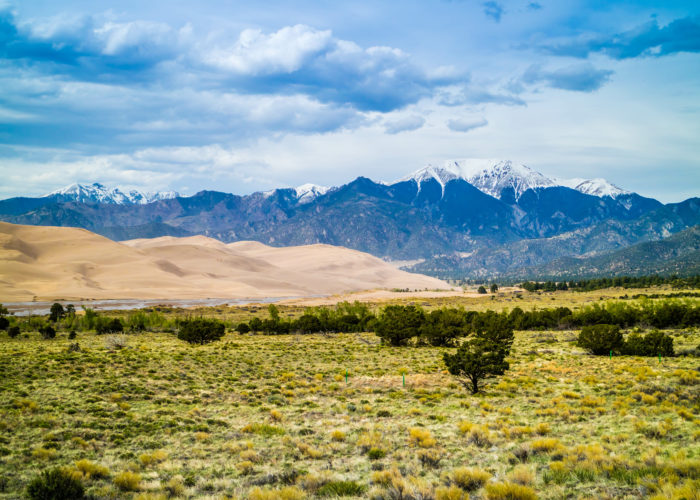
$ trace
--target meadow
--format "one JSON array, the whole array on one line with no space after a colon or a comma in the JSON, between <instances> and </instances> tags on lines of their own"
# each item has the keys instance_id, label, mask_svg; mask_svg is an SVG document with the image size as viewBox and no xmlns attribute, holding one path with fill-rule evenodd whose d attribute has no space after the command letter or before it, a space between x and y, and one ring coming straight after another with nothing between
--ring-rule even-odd
<instances>
[{"instance_id":1,"label":"meadow","mask_svg":"<svg viewBox=\"0 0 700 500\"><path fill-rule=\"evenodd\" d=\"M42 471L59 467L81 481L92 498L203 498L296 499L304 498L447 499L700 498L700 377L697 357L590 356L576 345L577 330L517 331L510 359L511 368L474 396L445 371L441 347L393 347L380 344L374 333L286 335L242 335L229 330L221 341L197 347L178 340L171 331L152 331L113 336L80 331L73 340L62 330L54 340L43 340L37 331L24 331L16 339L0 333L0 498L22 498L28 483ZM630 291L602 290L583 293L507 293L479 298L418 300L423 307L461 306L475 310L566 306L574 308L626 294ZM225 320L229 326L266 312L265 306L223 307L200 309L196 313ZM676 352L693 350L700 342L698 328L670 330ZM293 318L303 313L302 306L280 306L280 315ZM183 311L162 308L158 314L164 324ZM414 303L409 295L396 303Z\"/></svg>"}]
</instances>

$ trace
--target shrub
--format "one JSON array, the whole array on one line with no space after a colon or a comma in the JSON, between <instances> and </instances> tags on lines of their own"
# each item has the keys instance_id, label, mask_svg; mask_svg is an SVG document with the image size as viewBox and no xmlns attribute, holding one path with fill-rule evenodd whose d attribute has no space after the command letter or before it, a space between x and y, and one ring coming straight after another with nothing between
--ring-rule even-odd
<instances>
[{"instance_id":1,"label":"shrub","mask_svg":"<svg viewBox=\"0 0 700 500\"><path fill-rule=\"evenodd\" d=\"M465 492L457 486L451 486L449 487L440 487L436 488L435 493L435 500L469 500L469 494Z\"/></svg>"},{"instance_id":2,"label":"shrub","mask_svg":"<svg viewBox=\"0 0 700 500\"><path fill-rule=\"evenodd\" d=\"M84 498L84 489L81 481L65 469L58 468L46 471L30 482L27 488L27 495L32 500L78 500Z\"/></svg>"},{"instance_id":3,"label":"shrub","mask_svg":"<svg viewBox=\"0 0 700 500\"><path fill-rule=\"evenodd\" d=\"M304 492L295 486L289 486L278 490L260 489L262 488L257 487L249 491L247 498L250 500L301 500L307 497Z\"/></svg>"},{"instance_id":4,"label":"shrub","mask_svg":"<svg viewBox=\"0 0 700 500\"><path fill-rule=\"evenodd\" d=\"M473 425L467 433L467 441L479 447L483 447L490 446L492 442L492 436L486 427L478 425Z\"/></svg>"},{"instance_id":5,"label":"shrub","mask_svg":"<svg viewBox=\"0 0 700 500\"><path fill-rule=\"evenodd\" d=\"M618 326L606 324L600 324L592 326L584 326L581 331L578 338L578 346L583 348L595 355L606 355L613 351L618 353L623 346L623 337Z\"/></svg>"},{"instance_id":6,"label":"shrub","mask_svg":"<svg viewBox=\"0 0 700 500\"><path fill-rule=\"evenodd\" d=\"M636 333L630 334L624 344L623 350L624 354L640 356L674 356L673 339L660 331L655 330L643 336Z\"/></svg>"},{"instance_id":7,"label":"shrub","mask_svg":"<svg viewBox=\"0 0 700 500\"><path fill-rule=\"evenodd\" d=\"M369 449L368 454L368 458L371 460L376 460L381 459L385 457L387 453L386 451L380 448L376 447L373 447Z\"/></svg>"},{"instance_id":8,"label":"shrub","mask_svg":"<svg viewBox=\"0 0 700 500\"><path fill-rule=\"evenodd\" d=\"M168 482L163 485L163 487L169 496L173 497L177 497L182 495L184 491L185 487L184 482L182 476L173 476Z\"/></svg>"},{"instance_id":9,"label":"shrub","mask_svg":"<svg viewBox=\"0 0 700 500\"><path fill-rule=\"evenodd\" d=\"M167 453L163 450L156 450L151 453L142 454L139 456L139 460L143 466L147 467L147 466L158 463L163 461L168 457Z\"/></svg>"},{"instance_id":10,"label":"shrub","mask_svg":"<svg viewBox=\"0 0 700 500\"><path fill-rule=\"evenodd\" d=\"M248 424L242 428L242 432L248 433L252 433L261 435L266 436L281 435L285 434L285 430L279 427L274 426L266 424L261 424L257 423L255 424Z\"/></svg>"},{"instance_id":11,"label":"shrub","mask_svg":"<svg viewBox=\"0 0 700 500\"><path fill-rule=\"evenodd\" d=\"M15 338L20 335L20 330L19 326L10 326L8 330L8 336L11 338Z\"/></svg>"},{"instance_id":12,"label":"shrub","mask_svg":"<svg viewBox=\"0 0 700 500\"><path fill-rule=\"evenodd\" d=\"M6 317L2 316L0 316L0 330L7 330L7 329L9 326L9 321Z\"/></svg>"},{"instance_id":13,"label":"shrub","mask_svg":"<svg viewBox=\"0 0 700 500\"><path fill-rule=\"evenodd\" d=\"M178 339L186 341L193 344L198 344L202 345L208 343L218 340L224 336L225 330L224 324L218 320L212 319L199 318L180 321L179 326Z\"/></svg>"},{"instance_id":14,"label":"shrub","mask_svg":"<svg viewBox=\"0 0 700 500\"><path fill-rule=\"evenodd\" d=\"M418 451L418 457L420 461L424 466L436 468L439 464L443 457L444 452L440 449L423 449Z\"/></svg>"},{"instance_id":15,"label":"shrub","mask_svg":"<svg viewBox=\"0 0 700 500\"><path fill-rule=\"evenodd\" d=\"M115 485L119 488L124 491L135 491L139 490L141 478L140 474L129 471L125 471L115 476L113 481Z\"/></svg>"},{"instance_id":16,"label":"shrub","mask_svg":"<svg viewBox=\"0 0 700 500\"><path fill-rule=\"evenodd\" d=\"M473 491L480 488L491 478L491 474L484 470L479 468L461 467L454 470L450 475L450 480L461 488L467 491Z\"/></svg>"},{"instance_id":17,"label":"shrub","mask_svg":"<svg viewBox=\"0 0 700 500\"><path fill-rule=\"evenodd\" d=\"M236 467L239 471L241 475L249 475L253 473L254 471L254 463L248 460L243 461L236 464Z\"/></svg>"},{"instance_id":18,"label":"shrub","mask_svg":"<svg viewBox=\"0 0 700 500\"><path fill-rule=\"evenodd\" d=\"M241 322L236 327L236 331L241 334L245 334L250 332L250 328L248 324L249 323Z\"/></svg>"},{"instance_id":19,"label":"shrub","mask_svg":"<svg viewBox=\"0 0 700 500\"><path fill-rule=\"evenodd\" d=\"M128 346L128 339L126 335L110 335L104 338L105 347L110 350L120 350Z\"/></svg>"},{"instance_id":20,"label":"shrub","mask_svg":"<svg viewBox=\"0 0 700 500\"><path fill-rule=\"evenodd\" d=\"M422 448L431 448L436 444L436 440L432 437L430 431L426 429L416 427L409 430L409 439L411 443L417 445Z\"/></svg>"},{"instance_id":21,"label":"shrub","mask_svg":"<svg viewBox=\"0 0 700 500\"><path fill-rule=\"evenodd\" d=\"M105 478L109 476L109 471L107 467L96 464L86 459L82 459L75 463L76 468L87 478Z\"/></svg>"},{"instance_id":22,"label":"shrub","mask_svg":"<svg viewBox=\"0 0 700 500\"><path fill-rule=\"evenodd\" d=\"M486 498L489 500L536 500L537 496L534 490L527 486L507 482L503 483L490 484L486 486Z\"/></svg>"},{"instance_id":23,"label":"shrub","mask_svg":"<svg viewBox=\"0 0 700 500\"><path fill-rule=\"evenodd\" d=\"M72 340L76 338L77 335L75 330L71 330L68 336L68 339Z\"/></svg>"},{"instance_id":24,"label":"shrub","mask_svg":"<svg viewBox=\"0 0 700 500\"><path fill-rule=\"evenodd\" d=\"M377 336L381 338L382 342L395 346L405 345L412 337L417 337L424 320L424 313L419 307L411 305L407 306L391 305L384 308L375 328Z\"/></svg>"},{"instance_id":25,"label":"shrub","mask_svg":"<svg viewBox=\"0 0 700 500\"><path fill-rule=\"evenodd\" d=\"M96 333L101 335L111 333L119 333L123 332L124 328L122 323L119 318L114 318L110 319L105 319L105 321L101 321L97 322L96 327Z\"/></svg>"},{"instance_id":26,"label":"shrub","mask_svg":"<svg viewBox=\"0 0 700 500\"><path fill-rule=\"evenodd\" d=\"M331 434L331 438L333 441L340 442L344 441L346 437L346 435L343 431L339 430L333 430Z\"/></svg>"},{"instance_id":27,"label":"shrub","mask_svg":"<svg viewBox=\"0 0 700 500\"><path fill-rule=\"evenodd\" d=\"M487 292L486 288L482 285L478 287L477 292L480 294L486 294Z\"/></svg>"},{"instance_id":28,"label":"shrub","mask_svg":"<svg viewBox=\"0 0 700 500\"><path fill-rule=\"evenodd\" d=\"M540 452L548 453L557 449L561 447L561 444L559 440L555 438L543 438L541 439L533 440L530 444L531 450L535 453L542 453Z\"/></svg>"},{"instance_id":29,"label":"shrub","mask_svg":"<svg viewBox=\"0 0 700 500\"><path fill-rule=\"evenodd\" d=\"M320 497L329 497L360 496L365 492L365 487L353 481L330 481L319 488L316 494Z\"/></svg>"},{"instance_id":30,"label":"shrub","mask_svg":"<svg viewBox=\"0 0 700 500\"><path fill-rule=\"evenodd\" d=\"M39 328L39 332L41 335L43 339L52 339L56 337L56 330L50 325L44 325Z\"/></svg>"},{"instance_id":31,"label":"shrub","mask_svg":"<svg viewBox=\"0 0 700 500\"><path fill-rule=\"evenodd\" d=\"M532 484L535 480L535 475L531 468L525 465L521 464L516 466L507 476L510 481L517 484L524 485L528 485Z\"/></svg>"}]
</instances>

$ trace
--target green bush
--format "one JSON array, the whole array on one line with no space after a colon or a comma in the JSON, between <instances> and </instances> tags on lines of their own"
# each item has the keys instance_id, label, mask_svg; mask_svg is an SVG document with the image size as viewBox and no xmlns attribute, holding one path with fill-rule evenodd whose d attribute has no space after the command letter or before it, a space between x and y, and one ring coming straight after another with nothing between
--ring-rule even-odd
<instances>
[{"instance_id":1,"label":"green bush","mask_svg":"<svg viewBox=\"0 0 700 500\"><path fill-rule=\"evenodd\" d=\"M214 319L198 318L180 321L179 326L178 338L187 342L201 345L218 340L224 336L225 332L225 327L223 323Z\"/></svg>"},{"instance_id":2,"label":"green bush","mask_svg":"<svg viewBox=\"0 0 700 500\"><path fill-rule=\"evenodd\" d=\"M325 484L318 489L317 494L320 497L329 497L360 496L365 492L365 487L353 481L332 481Z\"/></svg>"},{"instance_id":3,"label":"green bush","mask_svg":"<svg viewBox=\"0 0 700 500\"><path fill-rule=\"evenodd\" d=\"M424 322L425 316L421 308L412 305L406 306L395 305L385 306L376 326L376 334L381 338L383 343L387 343L394 346L405 345L411 338L419 335L420 329Z\"/></svg>"},{"instance_id":4,"label":"green bush","mask_svg":"<svg viewBox=\"0 0 700 500\"><path fill-rule=\"evenodd\" d=\"M119 318L101 318L101 320L96 322L96 333L102 335L100 334L117 333L122 333L124 329L122 322Z\"/></svg>"},{"instance_id":5,"label":"green bush","mask_svg":"<svg viewBox=\"0 0 700 500\"><path fill-rule=\"evenodd\" d=\"M56 337L56 330L50 325L45 325L39 328L39 332L42 336L42 338L47 339L52 339Z\"/></svg>"},{"instance_id":6,"label":"green bush","mask_svg":"<svg viewBox=\"0 0 700 500\"><path fill-rule=\"evenodd\" d=\"M595 355L605 355L611 352L620 352L624 345L623 337L618 326L606 324L598 324L600 325L588 326L583 327L578 338L578 346L583 348Z\"/></svg>"},{"instance_id":7,"label":"green bush","mask_svg":"<svg viewBox=\"0 0 700 500\"><path fill-rule=\"evenodd\" d=\"M11 326L8 330L8 334L10 338L14 338L20 335L20 330L19 326Z\"/></svg>"},{"instance_id":8,"label":"green bush","mask_svg":"<svg viewBox=\"0 0 700 500\"><path fill-rule=\"evenodd\" d=\"M45 471L39 476L30 482L27 488L27 495L32 500L79 500L84 498L84 489L82 483L68 472L59 468Z\"/></svg>"},{"instance_id":9,"label":"green bush","mask_svg":"<svg viewBox=\"0 0 700 500\"><path fill-rule=\"evenodd\" d=\"M630 334L625 342L623 350L624 354L640 356L674 356L673 339L660 331L655 330L643 336L636 333Z\"/></svg>"},{"instance_id":10,"label":"green bush","mask_svg":"<svg viewBox=\"0 0 700 500\"><path fill-rule=\"evenodd\" d=\"M248 324L249 323L241 322L236 326L236 330L241 334L245 334L250 332L250 328Z\"/></svg>"},{"instance_id":11,"label":"green bush","mask_svg":"<svg viewBox=\"0 0 700 500\"><path fill-rule=\"evenodd\" d=\"M7 330L7 329L9 326L9 320L3 316L0 316L0 330Z\"/></svg>"}]
</instances>

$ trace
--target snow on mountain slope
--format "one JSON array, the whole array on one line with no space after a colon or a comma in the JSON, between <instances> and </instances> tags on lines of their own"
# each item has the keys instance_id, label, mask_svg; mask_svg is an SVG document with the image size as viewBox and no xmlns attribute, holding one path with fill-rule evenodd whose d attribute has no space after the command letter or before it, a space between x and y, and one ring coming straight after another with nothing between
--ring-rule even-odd
<instances>
[{"instance_id":1,"label":"snow on mountain slope","mask_svg":"<svg viewBox=\"0 0 700 500\"><path fill-rule=\"evenodd\" d=\"M522 164L514 163L508 160L499 162L489 168L484 169L469 177L466 180L483 192L500 199L501 194L504 189L512 188L515 194L515 199L518 200L526 190L537 188L556 186L556 183L552 180Z\"/></svg>"},{"instance_id":2,"label":"snow on mountain slope","mask_svg":"<svg viewBox=\"0 0 700 500\"><path fill-rule=\"evenodd\" d=\"M328 192L331 188L308 183L302 185L295 188L295 190L299 203L302 204L308 203Z\"/></svg>"},{"instance_id":3,"label":"snow on mountain slope","mask_svg":"<svg viewBox=\"0 0 700 500\"><path fill-rule=\"evenodd\" d=\"M620 195L632 193L630 191L624 190L602 178L588 179L575 178L571 179L556 179L557 182L564 186L569 187L585 194L587 194L601 197L608 196L615 198Z\"/></svg>"},{"instance_id":4,"label":"snow on mountain slope","mask_svg":"<svg viewBox=\"0 0 700 500\"><path fill-rule=\"evenodd\" d=\"M112 204L145 204L164 199L171 199L177 197L179 194L173 191L159 192L143 192L136 190L131 190L127 192L123 192L118 188L108 188L99 183L94 183L90 185L86 185L75 183L45 195L43 197L58 196L72 201L83 202L94 202Z\"/></svg>"},{"instance_id":5,"label":"snow on mountain slope","mask_svg":"<svg viewBox=\"0 0 700 500\"><path fill-rule=\"evenodd\" d=\"M549 178L525 165L507 160L466 159L448 161L440 166L428 165L400 179L396 182L414 181L419 185L426 180L434 179L444 188L449 181L456 179L462 179L468 182L483 192L499 199L504 189L513 188L516 202L526 190L531 189L560 186L569 187L585 194L601 197L608 196L615 198L620 195L630 193L600 178L594 179L584 179L580 178L570 179Z\"/></svg>"},{"instance_id":6,"label":"snow on mountain slope","mask_svg":"<svg viewBox=\"0 0 700 500\"><path fill-rule=\"evenodd\" d=\"M462 178L462 170L456 162L447 162L442 166L438 166L428 165L396 181L396 183L414 180L419 186L423 182L431 179L435 179L440 184L444 191L444 186L450 181L455 179Z\"/></svg>"}]
</instances>

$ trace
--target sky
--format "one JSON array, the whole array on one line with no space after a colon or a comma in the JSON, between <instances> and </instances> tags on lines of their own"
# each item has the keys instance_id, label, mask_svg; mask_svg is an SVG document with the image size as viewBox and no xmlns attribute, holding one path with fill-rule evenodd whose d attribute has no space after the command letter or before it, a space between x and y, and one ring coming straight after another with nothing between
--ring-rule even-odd
<instances>
[{"instance_id":1,"label":"sky","mask_svg":"<svg viewBox=\"0 0 700 500\"><path fill-rule=\"evenodd\" d=\"M78 181L147 191L174 190L186 195L209 189L239 194L303 184L341 185L361 175L382 182L395 180L423 166L460 158L511 159L552 177L605 178L619 186L669 203L700 195L700 1L461 0L331 1L148 0L111 2L94 0L0 2L0 198L42 194Z\"/></svg>"}]
</instances>

